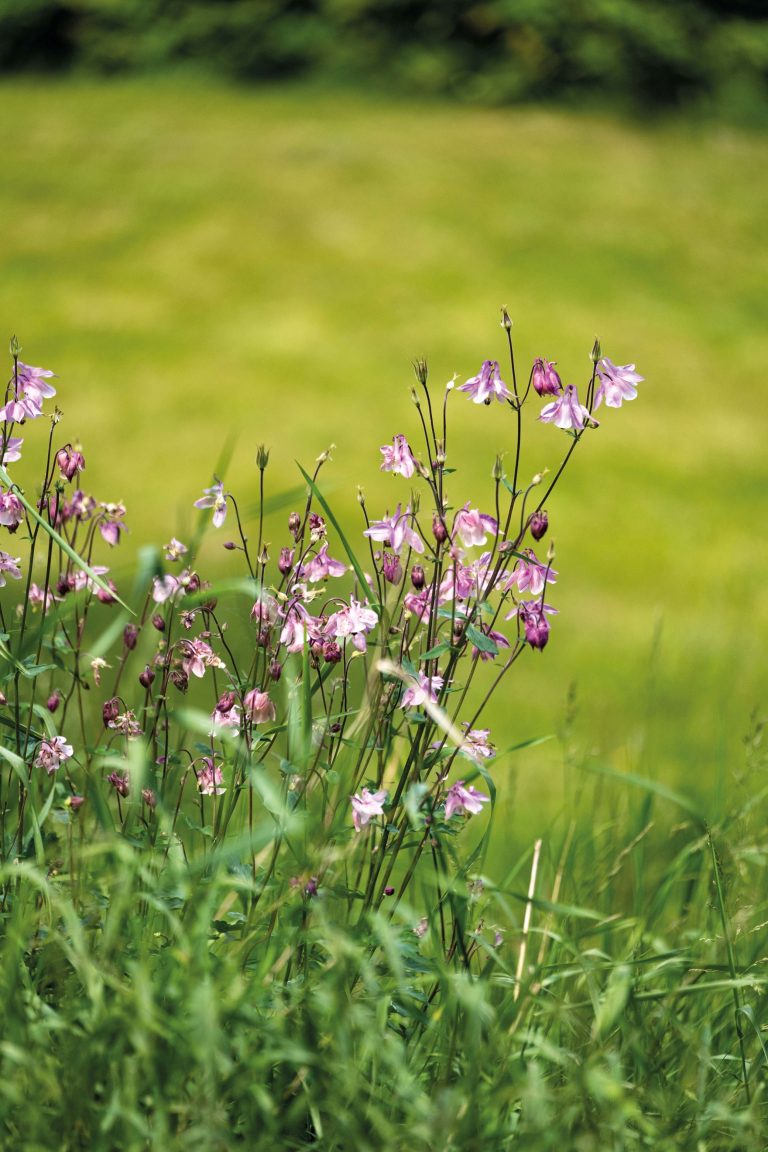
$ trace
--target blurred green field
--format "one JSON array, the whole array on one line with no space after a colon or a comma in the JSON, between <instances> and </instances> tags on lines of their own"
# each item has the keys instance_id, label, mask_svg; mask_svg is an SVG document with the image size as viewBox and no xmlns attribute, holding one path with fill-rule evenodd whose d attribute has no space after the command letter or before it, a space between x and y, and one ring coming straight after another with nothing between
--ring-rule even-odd
<instances>
[{"instance_id":1,"label":"blurred green field","mask_svg":"<svg viewBox=\"0 0 768 1152\"><path fill-rule=\"evenodd\" d=\"M631 125L603 117L536 110L484 110L377 100L305 89L240 90L182 82L57 83L23 80L0 85L2 263L0 331L18 333L29 361L58 371L65 436L85 445L88 487L99 499L125 499L132 533L115 569L128 571L137 546L182 532L230 434L237 434L226 481L247 506L256 500L255 447L262 440L273 449L268 479L274 492L297 484L296 458L307 464L332 442L337 446L325 480L335 504L353 525L357 483L364 484L372 516L405 495L400 480L379 474L379 447L396 432L415 433L410 360L427 355L435 382L475 374L483 357L503 358L498 306L510 308L521 365L540 355L556 359L566 382L583 382L594 336L615 363L635 362L646 380L635 403L605 414L602 429L582 445L549 509L560 577L551 599L560 609L546 654L523 661L494 710L494 735L500 747L562 728L572 683L577 705L567 741L577 752L693 790L716 810L740 757L753 708L765 708L766 562L766 326L768 140L723 128ZM470 499L491 511L489 472L495 452L513 446L509 415L454 397L455 504ZM499 764L510 828L526 835L567 798L556 742ZM562 433L541 426L528 439L523 475L557 465L568 443ZM211 571L228 571L233 557L211 549ZM269 526L274 548L284 542L282 521Z\"/></svg>"}]
</instances>

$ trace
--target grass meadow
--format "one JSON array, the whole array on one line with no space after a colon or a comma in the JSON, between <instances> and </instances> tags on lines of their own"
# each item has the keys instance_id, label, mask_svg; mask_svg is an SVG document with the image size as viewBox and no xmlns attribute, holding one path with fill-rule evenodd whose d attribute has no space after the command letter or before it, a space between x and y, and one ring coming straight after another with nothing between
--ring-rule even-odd
<instances>
[{"instance_id":1,"label":"grass meadow","mask_svg":"<svg viewBox=\"0 0 768 1152\"><path fill-rule=\"evenodd\" d=\"M130 532L110 558L117 587L129 589L142 548L194 532L195 501L217 472L253 519L259 493L256 445L269 446L265 539L280 549L288 512L305 501L300 471L335 444L318 486L359 547L358 483L375 520L404 497L398 481L379 471L379 448L400 431L416 438L412 360L426 356L433 382L474 376L485 358L506 362L499 307L509 308L518 365L554 359L565 383L587 381L594 338L616 364L634 363L645 378L635 402L602 414L548 505L558 581L548 598L559 607L546 652L526 651L485 715L500 753L492 769L497 793L490 845L471 829L467 860L487 870L484 922L503 925L494 943L477 930L467 954L462 937L480 897L468 863L457 866L448 915L439 867L432 951L418 953L407 919L348 920L305 888L281 922L284 894L238 870L237 847L219 843L214 793L211 854L166 850L161 870L136 853L138 814L120 810L124 839L77 845L72 826L49 872L2 873L12 901L3 994L23 1006L9 1016L3 1120L8 1147L215 1149L277 1147L473 1149L760 1149L762 1137L764 900L765 642L768 627L765 432L767 138L719 125L633 121L546 108L470 109L306 88L239 89L184 81L13 80L0 83L1 317L30 362L55 369L64 437L84 447L84 486L101 500L126 502ZM492 461L513 446L512 416L454 398L452 433L466 499L492 512ZM529 431L520 474L527 478L562 459L549 426ZM199 570L224 581L236 570L215 532L203 541ZM523 923L535 839L543 838L536 926ZM80 1108L62 1089L62 1070L80 1063L72 1083L89 1098ZM18 474L32 489L41 465L26 454ZM42 1101L35 1118L18 1119L26 1098Z\"/></svg>"}]
</instances>

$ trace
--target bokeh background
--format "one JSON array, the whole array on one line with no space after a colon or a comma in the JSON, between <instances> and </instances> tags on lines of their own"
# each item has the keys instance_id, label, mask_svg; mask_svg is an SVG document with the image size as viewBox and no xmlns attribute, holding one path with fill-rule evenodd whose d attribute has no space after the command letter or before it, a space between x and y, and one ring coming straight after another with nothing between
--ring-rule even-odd
<instances>
[{"instance_id":1,"label":"bokeh background","mask_svg":"<svg viewBox=\"0 0 768 1152\"><path fill-rule=\"evenodd\" d=\"M583 384L595 335L615 363L634 362L646 379L637 401L613 413L581 446L549 509L560 577L551 599L559 609L548 651L521 662L490 715L499 748L553 733L565 737L499 759L497 768L510 827L530 831L573 797L569 773L600 763L687 789L715 813L742 761L742 742L766 701L766 362L768 27L761 2L590 0L556 3L395 0L235 0L219 4L158 0L0 0L0 263L0 330L19 334L26 360L58 371L63 437L84 444L88 487L98 499L126 501L131 534L110 562L127 579L139 547L190 531L194 500L226 460L226 484L252 509L257 497L256 445L270 446L269 493L297 490L296 459L307 465L332 442L336 447L323 486L352 534L359 522L358 483L375 517L407 494L402 480L378 473L379 445L418 428L410 398L412 358L425 355L436 385L506 354L498 307L509 307L520 366L540 355L556 360L565 381ZM453 397L454 497L491 511L491 462L514 443L509 414ZM564 433L529 425L522 474L556 467L567 445ZM208 541L207 575L224 575L237 563L217 538ZM268 525L274 551L284 542L288 502Z\"/></svg>"}]
</instances>

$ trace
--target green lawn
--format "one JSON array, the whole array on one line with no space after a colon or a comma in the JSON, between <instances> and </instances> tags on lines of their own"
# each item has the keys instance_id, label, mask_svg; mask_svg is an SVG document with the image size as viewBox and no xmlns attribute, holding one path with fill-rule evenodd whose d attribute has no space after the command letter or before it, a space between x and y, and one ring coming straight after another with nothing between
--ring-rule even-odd
<instances>
[{"instance_id":1,"label":"green lawn","mask_svg":"<svg viewBox=\"0 0 768 1152\"><path fill-rule=\"evenodd\" d=\"M635 362L646 379L636 403L606 414L600 433L581 446L563 487L549 507L560 578L552 597L560 610L546 654L523 661L494 715L494 736L501 747L561 726L569 684L576 683L577 712L571 738L578 750L717 799L740 756L752 709L765 706L764 640L768 618L764 518L768 340L764 322L768 245L764 209L768 159L767 139L723 128L643 127L599 117L529 109L487 110L372 100L300 89L251 91L165 82L55 83L25 80L1 85L3 275L0 279L0 330L18 333L30 361L58 371L66 436L84 441L88 483L97 498L126 500L132 534L120 560L126 570L137 545L183 531L229 435L237 434L227 480L247 504L255 502L255 447L262 440L273 449L268 477L275 492L296 484L295 458L307 463L333 441L332 497L353 523L356 485L364 482L372 515L397 502L400 483L378 473L379 447L395 433L417 431L409 395L412 357L427 354L435 381L475 374L482 359L504 355L497 308L507 305L514 319L519 359L555 358L567 382L582 383L595 334L616 363ZM492 456L512 444L510 417L455 397L452 443L456 451L455 504L470 499L487 509ZM550 743L497 769L517 782L506 790L510 826L522 841L533 836L532 812L550 813L563 797L558 746ZM528 440L524 475L559 463L564 435L541 426ZM210 554L221 572L232 559L219 551ZM282 525L273 525L272 545L284 543Z\"/></svg>"}]
</instances>

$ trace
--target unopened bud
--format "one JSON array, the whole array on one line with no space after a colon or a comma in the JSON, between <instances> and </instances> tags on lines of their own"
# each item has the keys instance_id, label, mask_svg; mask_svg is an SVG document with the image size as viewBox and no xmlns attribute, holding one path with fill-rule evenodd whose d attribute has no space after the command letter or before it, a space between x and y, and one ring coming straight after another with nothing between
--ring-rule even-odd
<instances>
[{"instance_id":1,"label":"unopened bud","mask_svg":"<svg viewBox=\"0 0 768 1152\"><path fill-rule=\"evenodd\" d=\"M548 548L546 557L549 564L551 565L555 558L555 551L554 540L551 538Z\"/></svg>"},{"instance_id":2,"label":"unopened bud","mask_svg":"<svg viewBox=\"0 0 768 1152\"><path fill-rule=\"evenodd\" d=\"M501 325L506 331L510 331L512 327L512 321L505 306L503 308L502 306L501 311L502 320L501 318Z\"/></svg>"},{"instance_id":3,"label":"unopened bud","mask_svg":"<svg viewBox=\"0 0 768 1152\"><path fill-rule=\"evenodd\" d=\"M56 457L57 466L67 481L71 481L78 472L82 472L85 468L85 462L82 453L73 449L71 445L67 444L57 452Z\"/></svg>"},{"instance_id":4,"label":"unopened bud","mask_svg":"<svg viewBox=\"0 0 768 1152\"><path fill-rule=\"evenodd\" d=\"M437 513L435 513L432 522L432 532L435 539L438 544L444 543L448 536L448 532L443 519L440 518Z\"/></svg>"},{"instance_id":5,"label":"unopened bud","mask_svg":"<svg viewBox=\"0 0 768 1152\"><path fill-rule=\"evenodd\" d=\"M144 788L141 792L142 799L150 809L155 809L157 801L155 792L149 788Z\"/></svg>"},{"instance_id":6,"label":"unopened bud","mask_svg":"<svg viewBox=\"0 0 768 1152\"><path fill-rule=\"evenodd\" d=\"M256 458L257 467L258 467L260 471L264 471L268 465L270 452L265 445L262 444L257 447Z\"/></svg>"},{"instance_id":7,"label":"unopened bud","mask_svg":"<svg viewBox=\"0 0 768 1152\"><path fill-rule=\"evenodd\" d=\"M235 542L230 540L223 543L223 549L230 551L236 550L238 546Z\"/></svg>"},{"instance_id":8,"label":"unopened bud","mask_svg":"<svg viewBox=\"0 0 768 1152\"><path fill-rule=\"evenodd\" d=\"M154 680L156 675L153 669L147 664L144 669L140 674L138 678L140 684L146 689L150 687Z\"/></svg>"},{"instance_id":9,"label":"unopened bud","mask_svg":"<svg viewBox=\"0 0 768 1152\"><path fill-rule=\"evenodd\" d=\"M424 387L426 387L428 378L428 368L426 360L422 358L418 358L413 364L414 372L419 383Z\"/></svg>"},{"instance_id":10,"label":"unopened bud","mask_svg":"<svg viewBox=\"0 0 768 1152\"><path fill-rule=\"evenodd\" d=\"M61 698L60 694L57 689L51 694L46 702L46 706L49 712L52 714L56 712L59 706Z\"/></svg>"},{"instance_id":11,"label":"unopened bud","mask_svg":"<svg viewBox=\"0 0 768 1152\"><path fill-rule=\"evenodd\" d=\"M601 347L599 339L596 337L590 354L590 358L595 365L601 358Z\"/></svg>"},{"instance_id":12,"label":"unopened bud","mask_svg":"<svg viewBox=\"0 0 768 1152\"><path fill-rule=\"evenodd\" d=\"M125 626L123 634L123 639L125 647L130 651L135 649L137 643L139 631L136 625L130 623Z\"/></svg>"},{"instance_id":13,"label":"unopened bud","mask_svg":"<svg viewBox=\"0 0 768 1152\"><path fill-rule=\"evenodd\" d=\"M422 589L425 585L426 581L424 569L421 565L416 564L412 567L411 574L411 582L414 588L418 591Z\"/></svg>"},{"instance_id":14,"label":"unopened bud","mask_svg":"<svg viewBox=\"0 0 768 1152\"><path fill-rule=\"evenodd\" d=\"M159 632L164 632L166 627L165 618L160 614L158 613L152 616L152 626Z\"/></svg>"},{"instance_id":15,"label":"unopened bud","mask_svg":"<svg viewBox=\"0 0 768 1152\"><path fill-rule=\"evenodd\" d=\"M109 726L117 717L120 713L120 701L116 698L111 698L104 703L102 710L103 721L105 726Z\"/></svg>"},{"instance_id":16,"label":"unopened bud","mask_svg":"<svg viewBox=\"0 0 768 1152\"><path fill-rule=\"evenodd\" d=\"M289 515L288 522L288 528L295 539L301 526L301 517L298 512L293 512Z\"/></svg>"},{"instance_id":17,"label":"unopened bud","mask_svg":"<svg viewBox=\"0 0 768 1152\"><path fill-rule=\"evenodd\" d=\"M497 455L492 469L492 478L496 483L500 482L504 474L503 469L502 455Z\"/></svg>"},{"instance_id":18,"label":"unopened bud","mask_svg":"<svg viewBox=\"0 0 768 1152\"><path fill-rule=\"evenodd\" d=\"M258 564L263 568L267 566L269 559L268 544L264 543L259 554L258 559Z\"/></svg>"},{"instance_id":19,"label":"unopened bud","mask_svg":"<svg viewBox=\"0 0 768 1152\"><path fill-rule=\"evenodd\" d=\"M538 510L531 515L529 522L529 529L534 540L539 541L546 534L548 527L548 516L546 510Z\"/></svg>"},{"instance_id":20,"label":"unopened bud","mask_svg":"<svg viewBox=\"0 0 768 1152\"><path fill-rule=\"evenodd\" d=\"M215 709L220 713L224 715L228 714L234 706L237 698L234 692L229 690L222 694L219 698Z\"/></svg>"},{"instance_id":21,"label":"unopened bud","mask_svg":"<svg viewBox=\"0 0 768 1152\"><path fill-rule=\"evenodd\" d=\"M276 682L280 680L282 673L282 666L278 660L273 660L270 664L269 669L269 673L272 680Z\"/></svg>"},{"instance_id":22,"label":"unopened bud","mask_svg":"<svg viewBox=\"0 0 768 1152\"><path fill-rule=\"evenodd\" d=\"M10 355L14 358L18 357L21 351L21 346L16 335L13 335L10 340L9 346L10 350Z\"/></svg>"},{"instance_id":23,"label":"unopened bud","mask_svg":"<svg viewBox=\"0 0 768 1152\"><path fill-rule=\"evenodd\" d=\"M285 575L290 571L293 564L294 550L284 546L281 550L278 562L278 568L281 574Z\"/></svg>"},{"instance_id":24,"label":"unopened bud","mask_svg":"<svg viewBox=\"0 0 768 1152\"><path fill-rule=\"evenodd\" d=\"M186 693L189 681L188 676L182 669L174 669L171 673L170 680L181 693Z\"/></svg>"}]
</instances>

